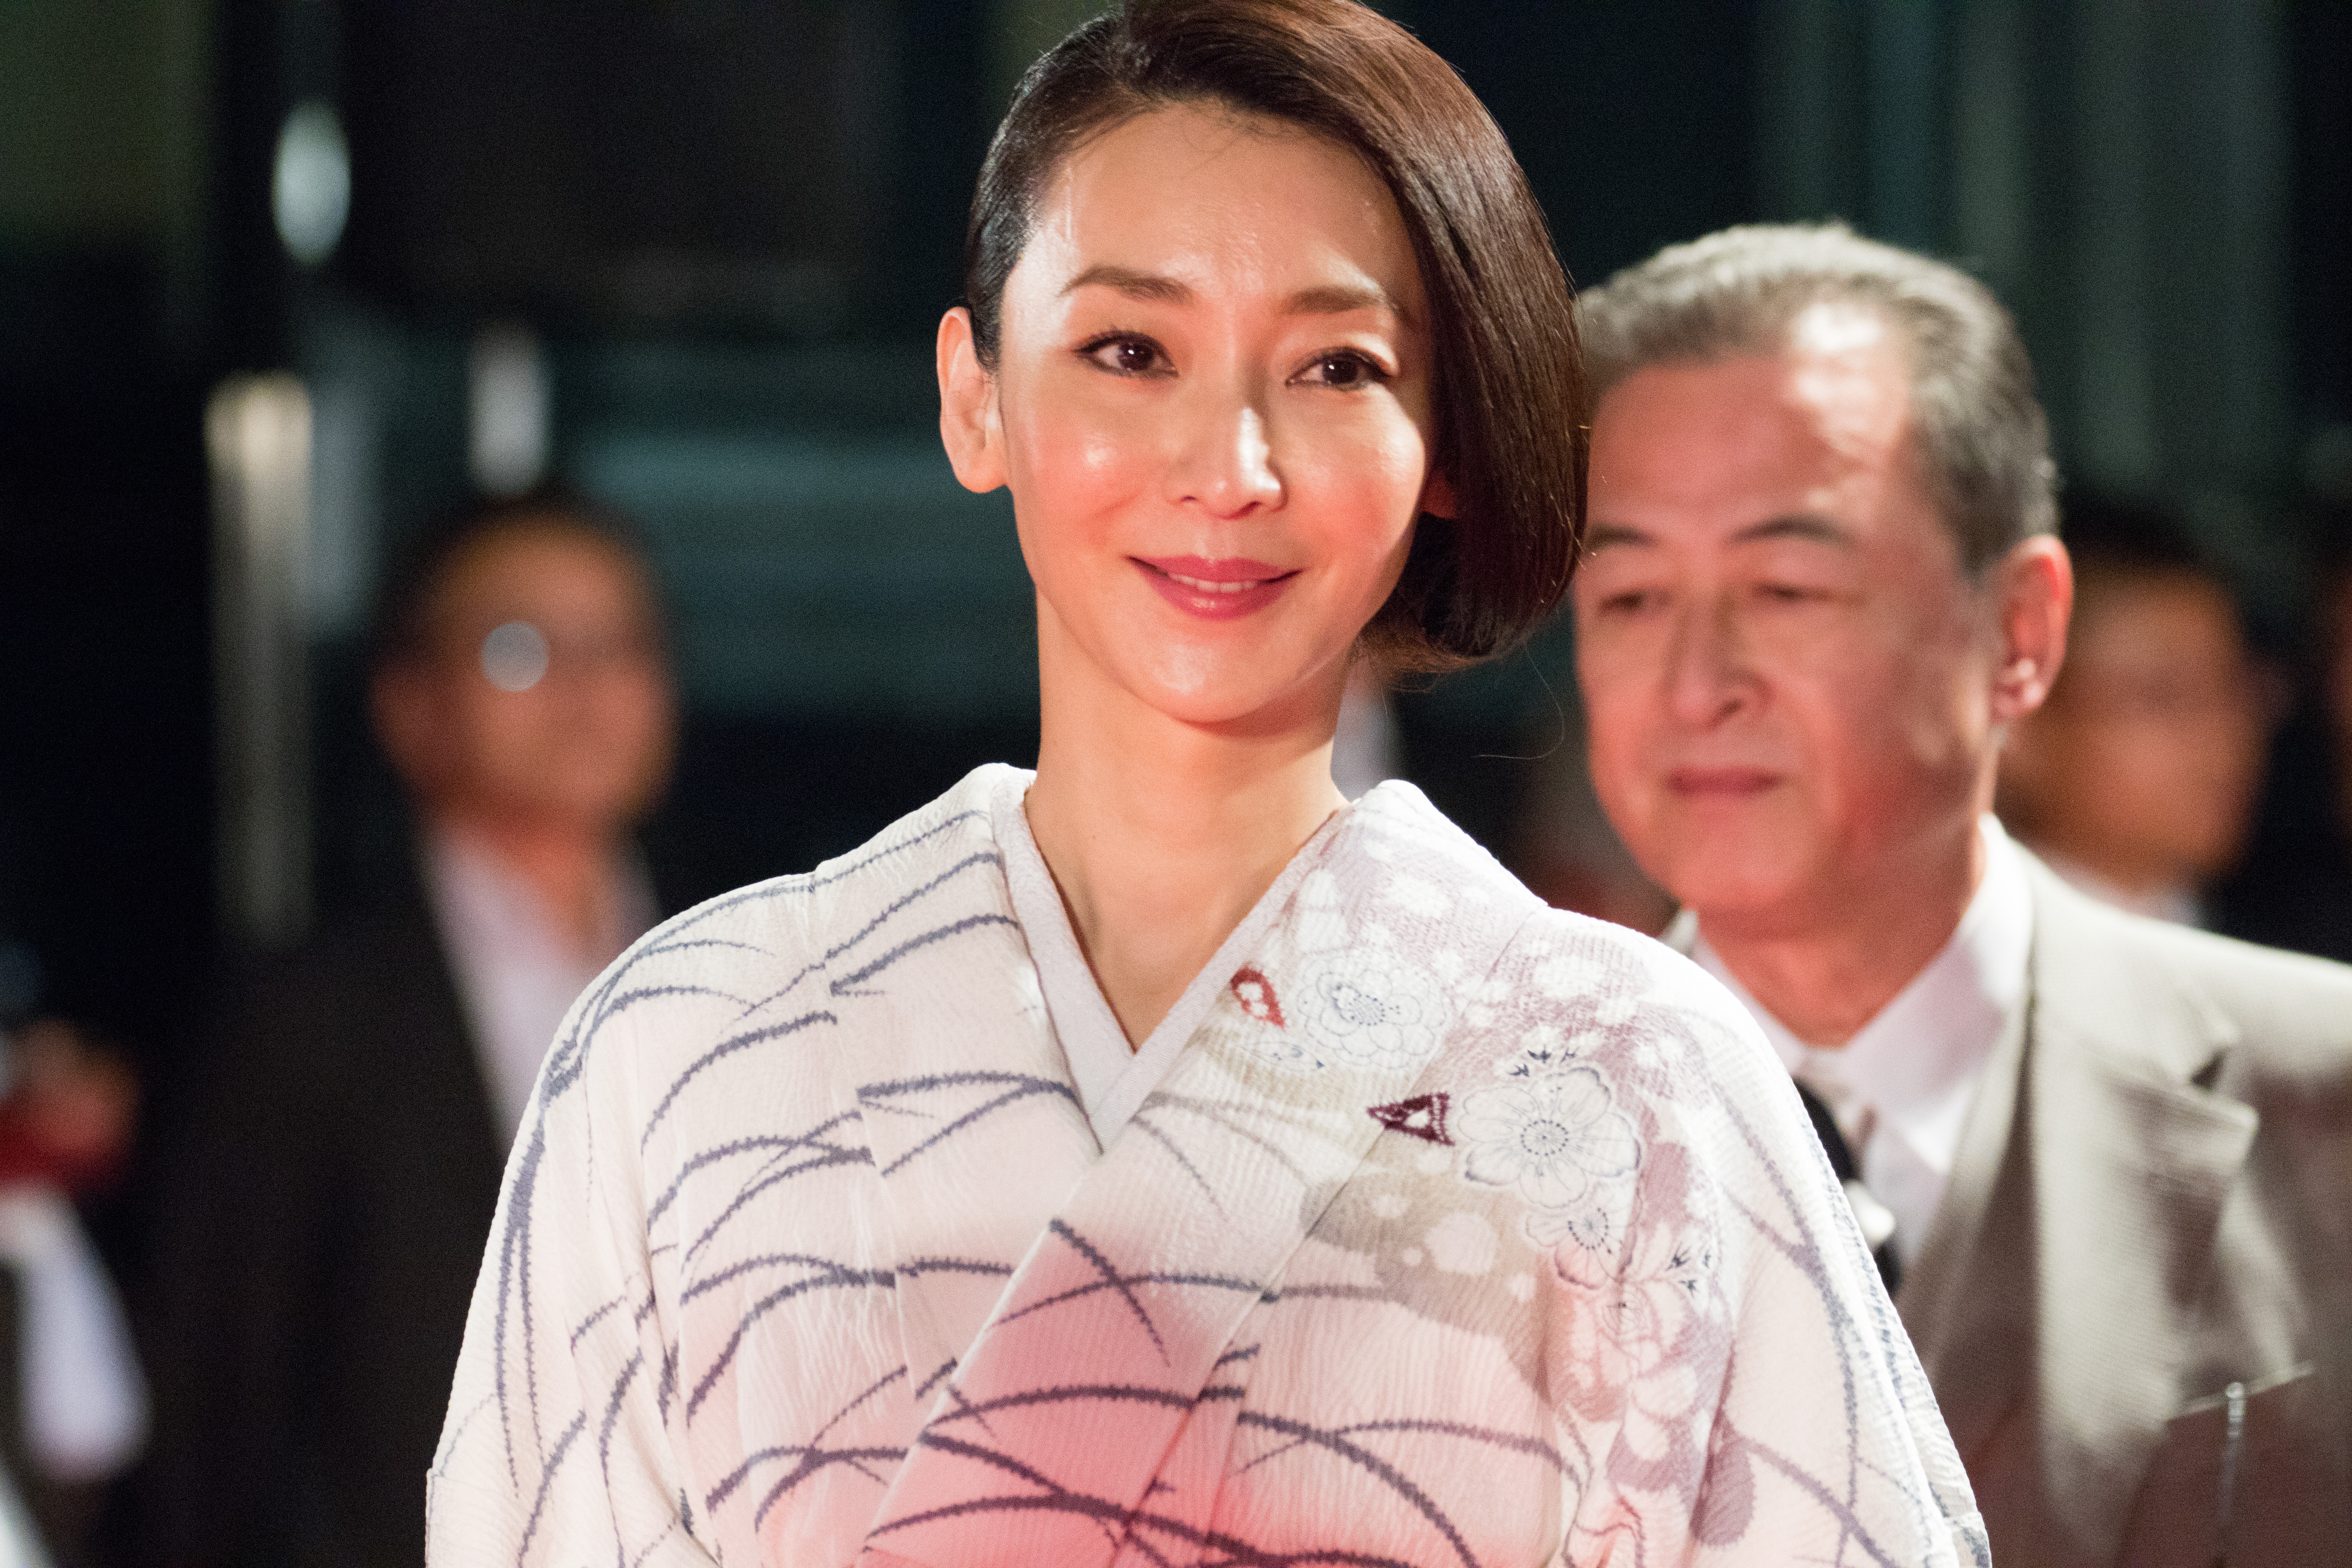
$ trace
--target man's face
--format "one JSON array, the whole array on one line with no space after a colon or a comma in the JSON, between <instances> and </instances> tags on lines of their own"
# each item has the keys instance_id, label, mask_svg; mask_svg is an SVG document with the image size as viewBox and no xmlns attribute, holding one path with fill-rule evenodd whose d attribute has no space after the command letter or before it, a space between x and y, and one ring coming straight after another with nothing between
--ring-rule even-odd
<instances>
[{"instance_id":1,"label":"man's face","mask_svg":"<svg viewBox=\"0 0 2352 1568\"><path fill-rule=\"evenodd\" d=\"M1593 778L1607 812L1646 871L1709 923L1769 934L1835 920L1857 887L1883 888L1960 853L1984 804L1995 733L1990 694L1999 657L1998 618L1972 589L1916 461L1905 350L1876 316L1844 307L1816 307L1799 319L1786 354L1653 365L1620 383L1598 406L1592 436L1591 556L1575 581L1580 675L1591 724Z\"/></svg>"},{"instance_id":2,"label":"man's face","mask_svg":"<svg viewBox=\"0 0 2352 1568\"><path fill-rule=\"evenodd\" d=\"M496 533L454 561L432 608L429 656L379 679L378 714L384 737L408 783L434 811L604 835L617 832L651 805L666 780L673 745L674 703L649 592L637 566L614 548L579 531L551 528Z\"/></svg>"}]
</instances>

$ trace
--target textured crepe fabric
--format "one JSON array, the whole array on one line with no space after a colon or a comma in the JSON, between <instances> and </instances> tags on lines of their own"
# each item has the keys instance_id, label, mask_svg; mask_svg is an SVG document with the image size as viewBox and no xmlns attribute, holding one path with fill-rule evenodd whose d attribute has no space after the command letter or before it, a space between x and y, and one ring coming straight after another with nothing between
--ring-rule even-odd
<instances>
[{"instance_id":1,"label":"textured crepe fabric","mask_svg":"<svg viewBox=\"0 0 2352 1568\"><path fill-rule=\"evenodd\" d=\"M1987 1558L1972 1499L1916 1360L1780 1066L1731 998L1687 962L1622 929L1546 909L1405 784L1382 784L1314 838L1267 895L1279 906L1164 1080L1107 1152L1080 1109L1048 1019L990 824L1030 775L992 766L840 861L719 899L652 932L582 997L551 1056L509 1168L427 1498L434 1564L1120 1565L1124 1564L1961 1563Z\"/></svg>"}]
</instances>

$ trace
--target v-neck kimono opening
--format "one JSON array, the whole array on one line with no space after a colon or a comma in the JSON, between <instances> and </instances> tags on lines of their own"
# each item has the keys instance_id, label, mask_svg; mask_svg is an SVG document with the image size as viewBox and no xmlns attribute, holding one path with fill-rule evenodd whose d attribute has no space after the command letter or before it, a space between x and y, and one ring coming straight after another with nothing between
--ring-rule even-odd
<instances>
[{"instance_id":1,"label":"v-neck kimono opening","mask_svg":"<svg viewBox=\"0 0 2352 1568\"><path fill-rule=\"evenodd\" d=\"M1080 1103L1102 1149L1108 1150L1167 1075L1244 961L1281 914L1302 879L1316 866L1357 803L1344 805L1320 824L1207 961L1144 1041L1132 1047L1084 955L1057 886L1026 821L1024 801L1034 773L1020 773L1014 787L1001 787L991 804L992 825L1001 851L1014 915L1029 945L1052 1029L1066 1058Z\"/></svg>"}]
</instances>

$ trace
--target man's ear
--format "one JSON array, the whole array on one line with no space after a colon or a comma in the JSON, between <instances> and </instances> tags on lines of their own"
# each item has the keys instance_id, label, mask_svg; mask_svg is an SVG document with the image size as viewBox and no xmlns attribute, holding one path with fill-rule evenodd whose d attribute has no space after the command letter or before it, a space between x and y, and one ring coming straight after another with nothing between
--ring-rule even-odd
<instances>
[{"instance_id":1,"label":"man's ear","mask_svg":"<svg viewBox=\"0 0 2352 1568\"><path fill-rule=\"evenodd\" d=\"M979 362L969 309L959 305L946 312L940 325L936 347L936 364L940 400L940 424L942 440L959 483L977 493L991 492L1006 483L1002 426L996 395L996 381Z\"/></svg>"},{"instance_id":2,"label":"man's ear","mask_svg":"<svg viewBox=\"0 0 2352 1568\"><path fill-rule=\"evenodd\" d=\"M1988 584L1998 617L1999 657L1991 695L1991 716L1996 722L2011 723L2037 710L2046 700L2063 659L2074 592L2071 561L2064 547L2053 535L2039 535L2020 542L1992 567L1993 580Z\"/></svg>"},{"instance_id":3,"label":"man's ear","mask_svg":"<svg viewBox=\"0 0 2352 1568\"><path fill-rule=\"evenodd\" d=\"M1458 516L1458 507L1450 479L1443 470L1433 467L1426 477L1419 505L1419 511L1452 520Z\"/></svg>"}]
</instances>

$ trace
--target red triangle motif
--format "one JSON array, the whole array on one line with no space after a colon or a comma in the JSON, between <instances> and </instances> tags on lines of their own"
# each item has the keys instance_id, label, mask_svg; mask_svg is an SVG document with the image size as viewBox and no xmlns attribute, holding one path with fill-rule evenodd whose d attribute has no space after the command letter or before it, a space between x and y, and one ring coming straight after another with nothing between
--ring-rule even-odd
<instances>
[{"instance_id":1,"label":"red triangle motif","mask_svg":"<svg viewBox=\"0 0 2352 1568\"><path fill-rule=\"evenodd\" d=\"M1367 1112L1384 1128L1435 1144L1452 1146L1453 1141L1445 1130L1450 1100L1444 1091L1370 1108Z\"/></svg>"},{"instance_id":2,"label":"red triangle motif","mask_svg":"<svg viewBox=\"0 0 2352 1568\"><path fill-rule=\"evenodd\" d=\"M1278 1027L1286 1027L1286 1021L1271 982L1255 965L1245 965L1235 973L1229 983L1229 987L1246 1015L1257 1020L1270 1023Z\"/></svg>"}]
</instances>

